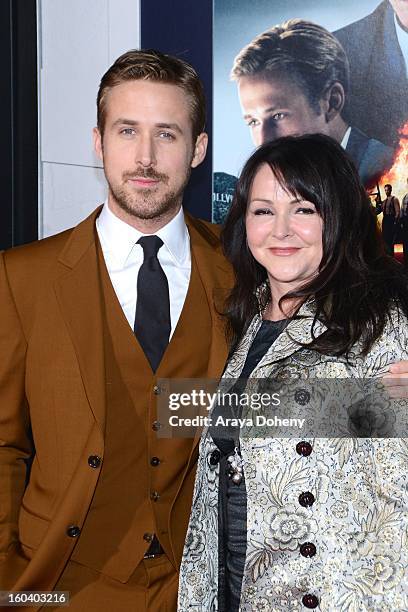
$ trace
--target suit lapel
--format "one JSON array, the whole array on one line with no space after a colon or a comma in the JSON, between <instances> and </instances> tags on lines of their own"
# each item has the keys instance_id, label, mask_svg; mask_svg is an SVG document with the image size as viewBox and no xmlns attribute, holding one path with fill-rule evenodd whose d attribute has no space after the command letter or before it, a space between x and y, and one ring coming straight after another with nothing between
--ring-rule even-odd
<instances>
[{"instance_id":1,"label":"suit lapel","mask_svg":"<svg viewBox=\"0 0 408 612\"><path fill-rule=\"evenodd\" d=\"M95 240L96 236L95 221L100 208L87 219L75 228L60 257L59 262L64 273L55 281L55 291L62 315L69 331L70 337L75 349L86 393L90 406L95 418L103 433L105 422L105 375L102 306L103 302L100 281Z\"/></svg>"},{"instance_id":2,"label":"suit lapel","mask_svg":"<svg viewBox=\"0 0 408 612\"><path fill-rule=\"evenodd\" d=\"M209 379L219 379L223 370L227 358L228 352L224 329L224 322L219 314L223 308L223 304L232 286L232 271L222 253L218 238L208 230L205 224L185 213L185 218L190 236L192 252L206 295L211 317L211 345L207 373ZM196 432L190 456L190 461L199 442L202 431L200 427Z\"/></svg>"}]
</instances>

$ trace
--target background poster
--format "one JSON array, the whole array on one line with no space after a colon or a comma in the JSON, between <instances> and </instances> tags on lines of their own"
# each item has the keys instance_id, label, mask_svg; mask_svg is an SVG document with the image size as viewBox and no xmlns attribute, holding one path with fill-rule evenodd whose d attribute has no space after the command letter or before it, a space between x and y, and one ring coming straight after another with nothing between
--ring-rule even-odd
<instances>
[{"instance_id":1,"label":"background poster","mask_svg":"<svg viewBox=\"0 0 408 612\"><path fill-rule=\"evenodd\" d=\"M315 23L336 36L346 52L350 67L350 86L343 109L339 114L348 133L337 132L349 138L345 148L353 158L368 189L375 191L380 183L382 200L386 196L382 187L386 179L393 184L393 191L401 200L407 190L406 154L399 149L405 142L400 130L408 119L408 82L407 77L408 51L408 0L344 0L335 3L324 0L214 0L214 175L213 218L214 222L222 222L231 202L235 180L244 162L259 141L254 143L254 134L246 122L256 122L252 115L259 111L256 101L250 100L251 116L244 121L243 115L247 109L241 109L237 82L231 81L230 74L236 55L259 34L287 20L297 18ZM277 106L270 110L278 122L284 115ZM398 174L386 172L394 166L398 157L399 163ZM280 79L279 71L274 70L275 81ZM263 138L272 139L269 134Z\"/></svg>"}]
</instances>

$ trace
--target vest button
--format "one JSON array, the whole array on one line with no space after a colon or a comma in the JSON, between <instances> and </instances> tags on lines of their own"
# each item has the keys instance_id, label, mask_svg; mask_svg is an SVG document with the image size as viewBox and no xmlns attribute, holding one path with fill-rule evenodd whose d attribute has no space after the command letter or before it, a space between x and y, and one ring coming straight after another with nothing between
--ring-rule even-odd
<instances>
[{"instance_id":1,"label":"vest button","mask_svg":"<svg viewBox=\"0 0 408 612\"><path fill-rule=\"evenodd\" d=\"M315 595L311 594L305 594L302 599L302 601L303 605L307 608L312 609L316 608L319 604L319 600L318 599Z\"/></svg>"},{"instance_id":2,"label":"vest button","mask_svg":"<svg viewBox=\"0 0 408 612\"><path fill-rule=\"evenodd\" d=\"M299 455L304 456L306 457L310 455L312 451L312 447L310 443L306 441L302 441L297 443L296 447L296 451Z\"/></svg>"},{"instance_id":3,"label":"vest button","mask_svg":"<svg viewBox=\"0 0 408 612\"><path fill-rule=\"evenodd\" d=\"M310 542L306 542L300 545L300 554L305 557L309 557L307 558L313 557L316 553L316 546L312 543Z\"/></svg>"},{"instance_id":4,"label":"vest button","mask_svg":"<svg viewBox=\"0 0 408 612\"><path fill-rule=\"evenodd\" d=\"M157 491L153 491L150 496L153 501L156 502L160 499L160 496L158 492Z\"/></svg>"},{"instance_id":5,"label":"vest button","mask_svg":"<svg viewBox=\"0 0 408 612\"><path fill-rule=\"evenodd\" d=\"M311 492L307 491L300 494L298 498L299 504L304 507L307 507L312 506L315 500L314 496Z\"/></svg>"},{"instance_id":6,"label":"vest button","mask_svg":"<svg viewBox=\"0 0 408 612\"><path fill-rule=\"evenodd\" d=\"M143 535L143 539L147 542L151 543L153 541L154 535L151 533L146 533Z\"/></svg>"},{"instance_id":7,"label":"vest button","mask_svg":"<svg viewBox=\"0 0 408 612\"><path fill-rule=\"evenodd\" d=\"M88 465L93 468L95 469L99 467L101 463L101 459L99 456L95 455L92 455L88 457Z\"/></svg>"},{"instance_id":8,"label":"vest button","mask_svg":"<svg viewBox=\"0 0 408 612\"><path fill-rule=\"evenodd\" d=\"M160 395L161 393L161 389L158 385L154 385L153 390L154 394L156 395Z\"/></svg>"},{"instance_id":9,"label":"vest button","mask_svg":"<svg viewBox=\"0 0 408 612\"><path fill-rule=\"evenodd\" d=\"M162 426L160 422L158 421L154 421L152 424L152 429L155 431L159 431Z\"/></svg>"},{"instance_id":10,"label":"vest button","mask_svg":"<svg viewBox=\"0 0 408 612\"><path fill-rule=\"evenodd\" d=\"M159 458L155 456L151 458L150 463L154 467L159 465L161 462Z\"/></svg>"},{"instance_id":11,"label":"vest button","mask_svg":"<svg viewBox=\"0 0 408 612\"><path fill-rule=\"evenodd\" d=\"M81 529L77 526L73 525L69 527L68 528L66 532L67 535L72 538L75 538L79 536L81 532Z\"/></svg>"}]
</instances>

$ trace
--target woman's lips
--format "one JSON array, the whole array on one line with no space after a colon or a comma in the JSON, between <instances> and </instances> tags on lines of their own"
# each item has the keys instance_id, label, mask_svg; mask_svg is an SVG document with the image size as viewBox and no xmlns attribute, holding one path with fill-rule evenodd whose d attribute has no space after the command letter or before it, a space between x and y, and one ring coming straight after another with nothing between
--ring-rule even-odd
<instances>
[{"instance_id":1,"label":"woman's lips","mask_svg":"<svg viewBox=\"0 0 408 612\"><path fill-rule=\"evenodd\" d=\"M272 247L268 249L273 253L271 254L273 254L277 256L288 256L292 255L296 253L300 250L300 248L292 247Z\"/></svg>"}]
</instances>

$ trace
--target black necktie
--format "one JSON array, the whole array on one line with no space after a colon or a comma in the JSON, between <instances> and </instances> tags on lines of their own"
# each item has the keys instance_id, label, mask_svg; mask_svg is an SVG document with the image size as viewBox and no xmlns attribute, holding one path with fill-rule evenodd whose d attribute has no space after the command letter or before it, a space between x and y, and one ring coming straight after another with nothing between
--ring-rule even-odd
<instances>
[{"instance_id":1,"label":"black necktie","mask_svg":"<svg viewBox=\"0 0 408 612\"><path fill-rule=\"evenodd\" d=\"M157 236L144 236L137 242L142 246L144 253L144 260L139 272L137 282L137 299L134 332L147 357L154 372L156 371L169 341L171 327L170 322L170 307L168 283L167 278L161 266L157 256L158 251L164 242Z\"/></svg>"}]
</instances>

